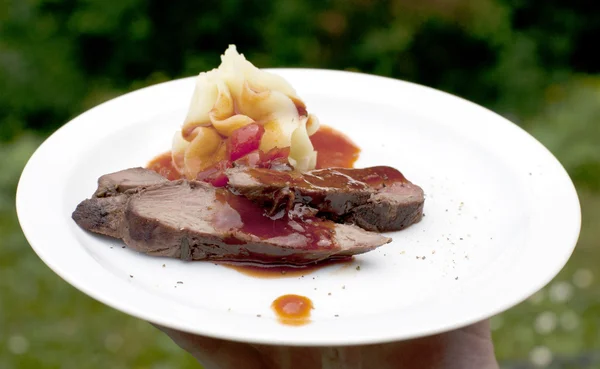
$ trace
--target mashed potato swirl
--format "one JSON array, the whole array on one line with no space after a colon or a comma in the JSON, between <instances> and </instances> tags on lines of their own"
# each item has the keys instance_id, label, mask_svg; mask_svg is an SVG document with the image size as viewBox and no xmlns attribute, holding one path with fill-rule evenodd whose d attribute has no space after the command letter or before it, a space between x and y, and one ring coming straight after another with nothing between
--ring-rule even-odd
<instances>
[{"instance_id":1,"label":"mashed potato swirl","mask_svg":"<svg viewBox=\"0 0 600 369\"><path fill-rule=\"evenodd\" d=\"M317 153L314 149L309 137L319 129L319 120L313 115L307 113L305 105L288 82L280 76L258 69L238 53L234 45L230 45L221 58L221 66L210 71L200 73L197 77L194 91L183 126L174 136L172 147L173 162L177 169L189 178L193 178L202 170L214 163L214 159L225 154L224 139L237 129L253 123L261 124L266 130L260 142L260 150L265 151L275 148L290 147L289 161L294 169L301 172L315 169Z\"/></svg>"}]
</instances>

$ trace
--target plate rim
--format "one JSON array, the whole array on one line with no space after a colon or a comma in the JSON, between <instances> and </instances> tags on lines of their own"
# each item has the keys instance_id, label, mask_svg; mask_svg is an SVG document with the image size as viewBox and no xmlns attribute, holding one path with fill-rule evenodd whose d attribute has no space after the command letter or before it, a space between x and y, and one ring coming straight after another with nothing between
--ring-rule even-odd
<instances>
[{"instance_id":1,"label":"plate rim","mask_svg":"<svg viewBox=\"0 0 600 369\"><path fill-rule=\"evenodd\" d=\"M483 109L486 114L492 114L521 132L515 134L524 135L546 152L542 155L553 163L567 182L565 190L573 201L574 210L572 245L565 247L563 260L556 260L557 270L538 280L536 290L519 298L507 302L502 306L497 306L494 312L476 315L438 328L403 334L399 333L380 336L364 336L358 339L350 337L344 340L317 340L310 342L276 338L260 337L252 337L221 332L217 329L195 329L179 324L165 324L173 328L223 339L268 344L284 344L292 346L333 346L380 343L420 337L459 328L504 311L523 301L533 293L547 285L564 267L575 249L581 231L581 206L575 186L560 161L541 143L521 127L497 113L473 102L452 94L434 88L403 80L359 72L312 68L270 68L265 70L277 73L296 73L348 75L360 78L375 78L410 86L410 88L425 89L434 94L442 94L463 104L469 104L472 108ZM29 179L33 176L32 171L42 152L67 130L82 121L85 122L85 117L112 104L116 101L156 90L167 85L193 80L195 76L176 79L134 90L101 103L74 117L55 131L42 142L28 160L19 179L16 195L16 209L19 223L30 246L46 265L66 282L92 298L112 308L132 316L158 324L164 324L165 320L161 317L149 316L126 306L117 303L112 299L96 292L91 287L80 281L75 280L59 266L47 258L39 244L32 240L37 238L33 233L28 217L24 212L27 194L24 189Z\"/></svg>"}]
</instances>

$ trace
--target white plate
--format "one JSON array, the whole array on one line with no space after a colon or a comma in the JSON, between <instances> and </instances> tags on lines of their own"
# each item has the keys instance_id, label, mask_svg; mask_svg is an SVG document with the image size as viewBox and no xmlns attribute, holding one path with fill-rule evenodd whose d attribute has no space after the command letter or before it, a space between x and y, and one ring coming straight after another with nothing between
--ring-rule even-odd
<instances>
[{"instance_id":1,"label":"white plate","mask_svg":"<svg viewBox=\"0 0 600 369\"><path fill-rule=\"evenodd\" d=\"M402 171L408 179L421 186L426 194L425 217L420 223L392 235L394 242L355 259L359 267L330 266L301 278L257 279L208 262L189 262L145 256L120 247L122 243L98 237L80 229L70 217L77 204L94 192L98 176L125 168L144 165L154 156L169 149L172 136L182 123L194 85L194 78L178 80L139 90L95 107L69 122L44 142L31 158L22 174L17 193L18 215L26 237L41 259L67 282L101 302L139 318L189 332L232 340L285 345L336 345L373 343L412 338L457 328L491 316L518 304L550 281L566 263L574 248L580 231L580 208L575 188L562 166L541 144L517 126L478 105L432 89L396 80L355 73L319 70L279 69L271 70L287 78L321 122L346 132L363 150L357 166L390 165ZM312 323L299 327L280 325L270 307L276 297L290 293L304 295L313 300Z\"/></svg>"}]
</instances>

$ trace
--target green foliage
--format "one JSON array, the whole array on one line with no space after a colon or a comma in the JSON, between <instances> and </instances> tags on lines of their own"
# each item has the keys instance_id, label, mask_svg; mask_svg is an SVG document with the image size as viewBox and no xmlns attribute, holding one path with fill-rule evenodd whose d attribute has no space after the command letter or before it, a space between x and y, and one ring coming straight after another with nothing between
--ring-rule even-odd
<instances>
[{"instance_id":1,"label":"green foliage","mask_svg":"<svg viewBox=\"0 0 600 369\"><path fill-rule=\"evenodd\" d=\"M591 0L574 2L506 0L453 1L369 0L208 0L194 1L122 0L111 2L96 0L9 0L0 2L0 155L4 158L0 173L0 354L0 368L195 368L194 362L149 325L103 306L68 286L38 260L20 231L14 209L14 194L21 169L41 139L82 111L122 93L166 80L192 75L217 66L221 52L232 42L258 67L311 67L354 70L405 79L457 94L501 113L527 129L558 157L577 184L584 214L582 236L573 258L555 281L534 298L494 319L494 335L500 360L525 361L535 346L547 346L560 356L600 349L598 281L583 286L576 281L588 271L594 271L600 252L597 247L600 204L600 56L594 50L600 30L600 14ZM556 314L556 318L577 316L578 325L560 324L551 332L539 332L538 322L542 313ZM551 292L564 285L578 286L571 299L556 301Z\"/></svg>"},{"instance_id":2,"label":"green foliage","mask_svg":"<svg viewBox=\"0 0 600 369\"><path fill-rule=\"evenodd\" d=\"M596 57L589 46L590 35L599 27L598 15L583 4L566 8L555 5L529 6L519 2L482 1L418 2L403 0L372 1L368 0L337 1L297 0L266 1L212 0L179 2L120 0L109 6L101 0L41 0L21 1L4 2L0 20L0 82L5 95L0 101L0 117L4 123L0 131L0 138L7 140L25 129L33 128L46 134L85 109L132 88L192 74L214 67L227 44L233 43L259 66L302 66L358 70L406 79L455 93L506 114L522 117L536 114L542 102L543 91L552 84L566 81L574 65L581 72L597 72L599 63L588 63ZM554 10L561 10L561 17L551 15Z\"/></svg>"},{"instance_id":3,"label":"green foliage","mask_svg":"<svg viewBox=\"0 0 600 369\"><path fill-rule=\"evenodd\" d=\"M560 159L562 163L579 185L600 192L600 78L588 78L583 80L575 79L569 84L565 86L556 86L551 89L552 96L545 109L537 116L528 123L530 132L549 148Z\"/></svg>"}]
</instances>

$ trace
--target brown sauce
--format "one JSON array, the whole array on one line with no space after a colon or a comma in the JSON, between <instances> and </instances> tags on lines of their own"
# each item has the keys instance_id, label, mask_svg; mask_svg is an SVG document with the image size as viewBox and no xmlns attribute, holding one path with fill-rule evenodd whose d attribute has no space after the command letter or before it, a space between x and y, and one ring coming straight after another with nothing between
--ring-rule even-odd
<instances>
[{"instance_id":1,"label":"brown sauce","mask_svg":"<svg viewBox=\"0 0 600 369\"><path fill-rule=\"evenodd\" d=\"M220 262L219 264L225 267L236 271L244 275L262 279L285 278L301 278L325 267L341 264L344 267L353 263L354 257L347 257L345 258L331 259L303 266L277 265L246 264L238 263L232 263Z\"/></svg>"},{"instance_id":2,"label":"brown sauce","mask_svg":"<svg viewBox=\"0 0 600 369\"><path fill-rule=\"evenodd\" d=\"M182 176L173 165L171 151L159 155L149 162L146 168L156 172L170 180L174 180L182 178Z\"/></svg>"},{"instance_id":3,"label":"brown sauce","mask_svg":"<svg viewBox=\"0 0 600 369\"><path fill-rule=\"evenodd\" d=\"M337 167L348 168L352 168L359 157L360 152L360 148L353 143L346 135L330 127L321 125L318 131L311 136L310 139L314 148L317 152L317 162L316 167L317 169Z\"/></svg>"},{"instance_id":4,"label":"brown sauce","mask_svg":"<svg viewBox=\"0 0 600 369\"><path fill-rule=\"evenodd\" d=\"M332 245L334 223L317 218L310 214L303 214L302 208L292 210L292 214L278 218L266 216L264 209L255 205L245 198L236 196L224 191L219 201L225 202L238 213L242 231L256 235L262 238L268 238L282 236L292 237L296 234L300 234L306 238L309 247L320 248ZM342 133L332 128L323 125L311 138L314 147L318 152L317 169L332 167L345 168L352 168L359 156L360 150L349 138ZM262 278L289 277L300 277L328 265L340 263L346 263L353 258L338 260L331 260L303 267L282 266L270 267L258 265L228 264L224 265L246 275ZM148 163L147 168L156 172L170 180L174 180L183 178L173 164L171 152L167 152L157 156ZM305 107L297 106L299 113L305 113ZM304 221L296 222L297 218Z\"/></svg>"},{"instance_id":5,"label":"brown sauce","mask_svg":"<svg viewBox=\"0 0 600 369\"><path fill-rule=\"evenodd\" d=\"M225 220L223 216L216 220L215 227L229 229L234 228L246 233L251 234L263 239L292 237L297 240L299 236L303 237L303 242L305 249L325 248L334 246L334 222L317 218L311 213L306 213L302 210L309 209L299 205L288 212L278 217L270 217L265 214L265 209L242 196L238 196L226 190L216 192L217 200L223 204L228 206L238 214L229 214L226 218L227 224L219 224Z\"/></svg>"},{"instance_id":6,"label":"brown sauce","mask_svg":"<svg viewBox=\"0 0 600 369\"><path fill-rule=\"evenodd\" d=\"M317 132L310 137L311 142L318 153L316 168L319 169L336 167L343 168L352 168L359 156L360 152L360 148L353 143L349 138L342 133L330 127L322 125ZM159 155L150 161L146 168L153 170L171 180L179 179L183 177L174 166L172 160L170 151Z\"/></svg>"},{"instance_id":7,"label":"brown sauce","mask_svg":"<svg viewBox=\"0 0 600 369\"><path fill-rule=\"evenodd\" d=\"M264 184L263 194L272 191L270 200L265 200L270 212L283 211L280 209L287 209L298 203L306 204L318 210L322 215L327 214L339 216L347 213L353 204L358 204L362 201L366 201L371 194L376 191L388 191L383 187L394 188L395 183L406 183L404 176L394 168L383 166L360 169L338 168L316 170L302 174L294 172L274 172L269 170L257 168L247 170L247 174L254 178L256 182Z\"/></svg>"},{"instance_id":8,"label":"brown sauce","mask_svg":"<svg viewBox=\"0 0 600 369\"><path fill-rule=\"evenodd\" d=\"M310 317L311 311L314 307L312 302L309 298L299 295L289 294L281 296L274 300L271 306L278 318L279 322L286 325L299 326L307 324L310 322Z\"/></svg>"},{"instance_id":9,"label":"brown sauce","mask_svg":"<svg viewBox=\"0 0 600 369\"><path fill-rule=\"evenodd\" d=\"M365 183L371 187L378 189L382 187L386 187L396 183L405 183L407 180L401 172L394 168L386 166L377 166L372 167L348 170L343 168L336 169L337 172L354 180L363 183ZM320 177L324 177L321 174L316 174ZM337 185L345 186L343 183Z\"/></svg>"},{"instance_id":10,"label":"brown sauce","mask_svg":"<svg viewBox=\"0 0 600 369\"><path fill-rule=\"evenodd\" d=\"M362 190L372 187L376 189L390 185L397 182L401 183L406 181L405 177L397 170L391 167L382 166L357 169L343 168L317 170L310 173L301 174L296 172L275 172L258 168L249 169L248 173L258 181L263 183L267 183L275 187L291 187L303 189L316 189L320 187L324 187L344 189Z\"/></svg>"}]
</instances>

